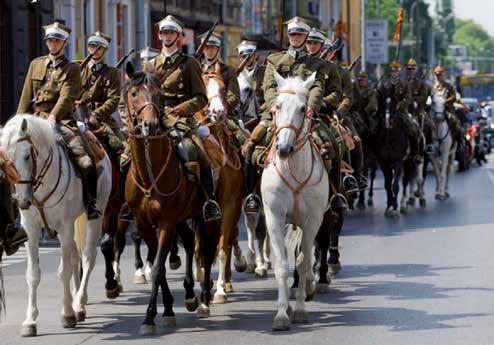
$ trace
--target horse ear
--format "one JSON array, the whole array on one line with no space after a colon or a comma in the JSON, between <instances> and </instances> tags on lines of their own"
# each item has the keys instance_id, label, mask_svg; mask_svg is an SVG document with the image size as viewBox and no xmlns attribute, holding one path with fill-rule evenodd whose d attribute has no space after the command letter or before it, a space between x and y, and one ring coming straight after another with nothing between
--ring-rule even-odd
<instances>
[{"instance_id":1,"label":"horse ear","mask_svg":"<svg viewBox=\"0 0 494 345\"><path fill-rule=\"evenodd\" d=\"M216 61L215 68L215 72L216 74L221 75L221 67L219 63L217 62Z\"/></svg>"},{"instance_id":2,"label":"horse ear","mask_svg":"<svg viewBox=\"0 0 494 345\"><path fill-rule=\"evenodd\" d=\"M24 118L21 124L21 133L25 133L27 129L28 124L26 119Z\"/></svg>"},{"instance_id":3,"label":"horse ear","mask_svg":"<svg viewBox=\"0 0 494 345\"><path fill-rule=\"evenodd\" d=\"M427 107L428 106L432 105L432 97L430 96L428 96L426 103Z\"/></svg>"},{"instance_id":4,"label":"horse ear","mask_svg":"<svg viewBox=\"0 0 494 345\"><path fill-rule=\"evenodd\" d=\"M255 71L254 67L253 69L249 71L248 69L247 71L247 75L249 79L249 80L253 80L254 75Z\"/></svg>"},{"instance_id":5,"label":"horse ear","mask_svg":"<svg viewBox=\"0 0 494 345\"><path fill-rule=\"evenodd\" d=\"M285 79L276 71L274 71L274 76L276 81L279 88L283 87L285 83Z\"/></svg>"},{"instance_id":6,"label":"horse ear","mask_svg":"<svg viewBox=\"0 0 494 345\"><path fill-rule=\"evenodd\" d=\"M311 88L315 81L316 77L316 72L313 72L303 83L303 85L304 89L309 90Z\"/></svg>"},{"instance_id":7,"label":"horse ear","mask_svg":"<svg viewBox=\"0 0 494 345\"><path fill-rule=\"evenodd\" d=\"M135 74L135 69L132 63L133 62L128 61L126 65L126 74L129 79Z\"/></svg>"}]
</instances>

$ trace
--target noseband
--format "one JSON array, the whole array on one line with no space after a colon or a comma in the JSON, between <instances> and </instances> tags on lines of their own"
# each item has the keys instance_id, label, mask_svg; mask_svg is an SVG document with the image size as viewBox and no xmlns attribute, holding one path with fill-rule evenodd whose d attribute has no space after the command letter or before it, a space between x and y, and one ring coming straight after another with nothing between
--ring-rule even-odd
<instances>
[{"instance_id":1,"label":"noseband","mask_svg":"<svg viewBox=\"0 0 494 345\"><path fill-rule=\"evenodd\" d=\"M299 138L306 121L306 116L309 120L309 128L310 126L310 122L312 119L305 114L300 126L298 127L289 123L276 126L275 121L276 112L273 115L273 124L276 129L274 133L276 137L282 129L289 129L294 131L296 136L296 144L297 148L294 153L300 149L308 138L308 134L302 138ZM293 89L283 89L278 93L283 94L289 94L296 95L297 91Z\"/></svg>"}]
</instances>

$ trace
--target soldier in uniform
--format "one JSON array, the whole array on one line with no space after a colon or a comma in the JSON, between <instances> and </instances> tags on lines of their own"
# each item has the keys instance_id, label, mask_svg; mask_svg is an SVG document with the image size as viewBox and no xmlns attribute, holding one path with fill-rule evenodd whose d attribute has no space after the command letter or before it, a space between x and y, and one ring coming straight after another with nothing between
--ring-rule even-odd
<instances>
[{"instance_id":1,"label":"soldier in uniform","mask_svg":"<svg viewBox=\"0 0 494 345\"><path fill-rule=\"evenodd\" d=\"M18 108L16 113L29 113L46 118L61 136L82 176L84 197L87 209L87 215L89 219L98 218L101 214L96 207L95 201L97 190L97 176L96 167L86 151L73 114L74 104L80 93L81 84L80 69L78 63L70 62L65 56L64 50L71 30L59 22L44 27L45 31L44 39L49 51L49 55L34 59L31 63L25 80Z\"/></svg>"},{"instance_id":2,"label":"soldier in uniform","mask_svg":"<svg viewBox=\"0 0 494 345\"><path fill-rule=\"evenodd\" d=\"M426 104L428 96L428 91L427 86L422 79L417 77L417 62L413 59L409 59L407 66L407 79L412 97L409 108L409 113L415 116L415 118L419 118L425 115Z\"/></svg>"},{"instance_id":3,"label":"soldier in uniform","mask_svg":"<svg viewBox=\"0 0 494 345\"><path fill-rule=\"evenodd\" d=\"M209 160L205 152L200 139L197 134L197 124L193 115L204 108L208 102L205 86L201 76L201 67L193 57L185 54L178 47L177 42L180 38L183 30L183 24L173 16L169 15L159 22L159 37L163 44L162 50L159 55L147 63L146 69L155 72L161 84L161 89L164 96L164 115L162 122L165 128L174 128L177 135L178 145L178 152L186 167L190 178L201 182L207 195L207 200L204 207L204 217L206 221L221 219L221 209L215 200L213 178ZM198 169L200 173L200 179L197 173Z\"/></svg>"},{"instance_id":4,"label":"soldier in uniform","mask_svg":"<svg viewBox=\"0 0 494 345\"><path fill-rule=\"evenodd\" d=\"M369 86L368 77L368 72L362 71L357 74L356 78L358 84L360 99L360 113L369 129L371 135L376 133L378 123L375 117L377 110L378 110L377 93L374 89Z\"/></svg>"},{"instance_id":5,"label":"soldier in uniform","mask_svg":"<svg viewBox=\"0 0 494 345\"><path fill-rule=\"evenodd\" d=\"M87 121L91 130L100 130L104 133L103 137L114 155L122 150L125 139L112 115L117 109L120 98L120 91L121 85L119 71L115 68L108 66L104 60L104 56L108 48L111 41L110 37L99 31L89 35L88 44L88 51L93 55L90 61L81 71L81 90L80 97L76 104L79 113L83 119L77 119L80 121Z\"/></svg>"},{"instance_id":6,"label":"soldier in uniform","mask_svg":"<svg viewBox=\"0 0 494 345\"><path fill-rule=\"evenodd\" d=\"M238 45L237 49L241 61L248 58L245 68L248 72L253 73L252 78L252 88L259 106L258 111L262 111L265 109L264 94L262 86L266 68L265 66L258 64L258 56L256 52L257 48L257 43L252 41L244 40ZM249 160L246 160L245 165L245 176L247 197L245 202L244 211L247 213L258 213L261 200L255 193L257 172L256 171L256 165Z\"/></svg>"},{"instance_id":7,"label":"soldier in uniform","mask_svg":"<svg viewBox=\"0 0 494 345\"><path fill-rule=\"evenodd\" d=\"M454 87L445 80L445 68L442 66L438 66L434 68L435 80L431 91L433 96L434 95L441 92L444 96L446 101L444 105L448 120L451 127L452 134L454 139L458 142L462 140L462 128L459 120L455 113L454 108L454 104L456 101L456 93Z\"/></svg>"},{"instance_id":8,"label":"soldier in uniform","mask_svg":"<svg viewBox=\"0 0 494 345\"><path fill-rule=\"evenodd\" d=\"M409 138L411 154L417 162L421 158L418 154L418 148L420 135L418 126L413 121L408 114L409 105L412 99L408 83L401 79L400 75L401 71L401 64L395 61L390 64L390 78L382 82L378 89L378 104L380 112L384 113L386 98L391 98L391 103L392 109L402 120Z\"/></svg>"},{"instance_id":9,"label":"soldier in uniform","mask_svg":"<svg viewBox=\"0 0 494 345\"><path fill-rule=\"evenodd\" d=\"M356 147L350 153L351 156L350 161L353 169L357 184L355 186L355 180L351 179L351 175L347 175L344 180L344 186L347 192L352 192L365 189L367 186L366 178L362 175L363 161L363 150L360 138L355 128L350 110L352 108L353 98L353 87L351 74L345 62L341 61L338 64L338 70L341 77L342 91L342 96L336 110L336 114L343 125L349 129L353 138Z\"/></svg>"},{"instance_id":10,"label":"soldier in uniform","mask_svg":"<svg viewBox=\"0 0 494 345\"><path fill-rule=\"evenodd\" d=\"M267 59L267 65L263 85L266 108L262 115L260 122L253 131L250 139L244 147L244 155L249 162L251 159L252 153L256 145L266 146L273 136L272 123L272 115L276 110L276 101L278 94L278 86L274 74L275 71L285 78L298 76L305 79L314 72L316 72L316 79L309 93L307 107L307 116L315 117L319 112L323 103L326 81L325 79L328 74L328 65L321 60L308 54L305 48L305 43L311 27L302 19L298 17L295 17L284 24L288 24L288 36L290 45L287 51L280 52L269 55Z\"/></svg>"},{"instance_id":11,"label":"soldier in uniform","mask_svg":"<svg viewBox=\"0 0 494 345\"><path fill-rule=\"evenodd\" d=\"M306 48L309 54L318 59L322 60L327 66L327 75L325 78L325 86L323 104L319 115L319 119L315 119L317 123L313 136L320 149L321 154L330 178L332 197L330 206L336 213L347 209L347 203L345 197L340 193L341 187L341 153L334 129L330 124L332 119L332 115L338 104L341 93L341 79L336 65L332 62L326 60L320 59L325 44L328 40L327 36L321 31L315 28L312 28L306 41Z\"/></svg>"},{"instance_id":12,"label":"soldier in uniform","mask_svg":"<svg viewBox=\"0 0 494 345\"><path fill-rule=\"evenodd\" d=\"M209 73L213 73L219 70L220 75L224 82L226 94L227 118L226 124L233 133L236 140L236 144L238 148L245 143L246 138L242 130L239 126L235 110L240 101L240 90L237 78L237 74L235 68L222 62L219 57L222 43L222 36L214 32L209 38L205 45L204 52L204 56L201 63L203 74ZM205 39L204 34L202 34L202 40Z\"/></svg>"}]
</instances>

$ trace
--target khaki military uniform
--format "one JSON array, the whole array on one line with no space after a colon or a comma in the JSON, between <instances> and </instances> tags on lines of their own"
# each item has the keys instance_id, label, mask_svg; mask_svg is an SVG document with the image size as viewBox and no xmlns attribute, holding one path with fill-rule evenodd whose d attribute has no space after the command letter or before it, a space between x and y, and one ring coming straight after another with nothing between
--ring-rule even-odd
<instances>
[{"instance_id":1,"label":"khaki military uniform","mask_svg":"<svg viewBox=\"0 0 494 345\"><path fill-rule=\"evenodd\" d=\"M418 115L422 115L425 111L428 94L427 86L424 81L416 77L408 80L411 96L411 101L409 107L409 113L416 116Z\"/></svg>"},{"instance_id":2,"label":"khaki military uniform","mask_svg":"<svg viewBox=\"0 0 494 345\"><path fill-rule=\"evenodd\" d=\"M253 88L257 101L260 106L262 111L265 102L264 98L263 85L264 75L265 77L266 66L257 64L253 67L255 70L253 76L252 82L253 84ZM245 69L249 70L248 68Z\"/></svg>"},{"instance_id":3,"label":"khaki military uniform","mask_svg":"<svg viewBox=\"0 0 494 345\"><path fill-rule=\"evenodd\" d=\"M197 125L194 114L204 108L208 102L205 86L201 76L201 67L193 57L178 51L168 58L162 53L147 63L146 68L155 72L161 84L161 89L163 96L163 104L165 116L161 119L165 128L174 128L182 132L185 138L184 143L188 152L186 161L191 162L198 161L204 167L209 167L209 161L203 148L202 143L197 134ZM172 109L180 105L184 110L184 116L178 116L172 113Z\"/></svg>"},{"instance_id":4,"label":"khaki military uniform","mask_svg":"<svg viewBox=\"0 0 494 345\"><path fill-rule=\"evenodd\" d=\"M431 90L432 94L440 93L444 94L446 100L444 105L447 115L448 121L451 127L453 137L458 141L462 139L462 135L463 131L459 120L455 112L454 105L457 99L456 96L456 92L453 86L446 81L440 82L436 81L433 86Z\"/></svg>"},{"instance_id":5,"label":"khaki military uniform","mask_svg":"<svg viewBox=\"0 0 494 345\"><path fill-rule=\"evenodd\" d=\"M226 123L228 127L233 133L236 140L237 148L244 144L246 140L245 134L239 126L237 121L239 120L234 110L236 109L240 101L240 90L237 78L236 69L219 61L210 65L209 65L203 60L202 67L203 74L210 73L214 73L216 70L216 66L218 65L221 76L225 85L227 112L227 117Z\"/></svg>"},{"instance_id":6,"label":"khaki military uniform","mask_svg":"<svg viewBox=\"0 0 494 345\"><path fill-rule=\"evenodd\" d=\"M112 115L117 109L120 99L120 93L121 85L119 71L115 68L109 66L103 63L97 64L90 63L83 68L81 75L81 96L78 102L79 106L86 106L96 117L100 122L107 141L112 149L117 152L123 149L123 142L125 139Z\"/></svg>"},{"instance_id":7,"label":"khaki military uniform","mask_svg":"<svg viewBox=\"0 0 494 345\"><path fill-rule=\"evenodd\" d=\"M309 92L307 106L312 108L315 114L318 114L322 106L327 76L328 78L328 65L321 60L308 54L303 49L299 50L290 47L287 51L275 53L268 56L266 69L263 84L265 104L265 109L262 114L261 121L253 131L250 139L253 144L263 146L268 145L273 135L271 127L272 121L272 115L270 111L278 96L278 86L275 79L274 72L278 72L283 78L292 77L300 77L304 80L311 76L313 72L316 72L316 79L312 87ZM251 160L247 156L246 160ZM252 160L256 160L254 156Z\"/></svg>"}]
</instances>

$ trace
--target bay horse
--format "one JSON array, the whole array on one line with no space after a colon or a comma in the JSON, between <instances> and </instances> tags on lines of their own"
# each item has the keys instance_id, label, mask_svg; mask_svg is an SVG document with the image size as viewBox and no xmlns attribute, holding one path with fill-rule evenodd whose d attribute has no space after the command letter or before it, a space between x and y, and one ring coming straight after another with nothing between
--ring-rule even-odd
<instances>
[{"instance_id":1,"label":"bay horse","mask_svg":"<svg viewBox=\"0 0 494 345\"><path fill-rule=\"evenodd\" d=\"M82 196L82 185L64 147L58 144L57 134L47 120L28 114L17 114L7 122L2 132L0 146L14 162L20 178L16 185L22 225L28 236L27 246L28 260L26 276L29 289L28 307L21 331L22 336L37 336L37 318L39 314L37 306L37 290L41 275L39 264L39 240L42 227L56 231L61 244L61 259L58 273L63 287L62 327L71 328L76 326L77 322L85 319L89 277L95 264L97 245L101 232L101 218L88 221L86 232L86 245L82 255L83 273L80 286L76 286L75 296L72 295L70 281L75 271L79 269L80 260L74 239L74 228L76 219L86 213ZM99 172L97 184L97 207L101 210L105 209L110 194L111 178L111 166L108 156L103 152L100 161L96 164Z\"/></svg>"},{"instance_id":2,"label":"bay horse","mask_svg":"<svg viewBox=\"0 0 494 345\"><path fill-rule=\"evenodd\" d=\"M218 222L204 222L202 208L206 197L198 184L188 179L178 155L169 136L174 129L168 130L164 128L161 121L162 111L161 103L162 95L157 77L149 73L141 72L135 73L132 64L128 63L126 71L129 79L125 87L124 96L128 114L129 134L132 159L125 187L125 199L133 215L138 233L149 246L157 242L157 255L152 268L152 287L146 316L139 330L142 335L154 334L156 330L154 319L157 313L157 295L160 287L163 295L164 310L162 323L173 327L176 323L173 307L174 300L167 282L165 262L177 233L181 237L186 253L186 270L184 282L186 307L188 311L197 311L199 317L206 317L210 315L209 305L211 298L211 287L210 282L211 268L215 259L220 235L220 228ZM192 269L194 250L194 236L186 222L190 218L197 227L196 231L198 252L204 265L204 278L201 284L202 289L200 306L195 295Z\"/></svg>"},{"instance_id":3,"label":"bay horse","mask_svg":"<svg viewBox=\"0 0 494 345\"><path fill-rule=\"evenodd\" d=\"M390 97L386 97L385 99L381 99L379 103L378 118L378 131L374 145L374 151L378 158L379 163L384 175L385 188L387 195L387 205L384 216L394 218L399 217L397 197L398 199L399 187L401 180L403 169L403 162L409 151L409 145L406 130L403 121L397 113L396 106Z\"/></svg>"},{"instance_id":4,"label":"bay horse","mask_svg":"<svg viewBox=\"0 0 494 345\"><path fill-rule=\"evenodd\" d=\"M204 110L196 114L196 118L203 130L207 129L211 136L204 136L202 139L207 152L213 163L213 171L215 171L215 193L222 211L221 230L221 235L218 250L218 265L219 271L213 303L222 304L227 302L227 293L233 292L232 280L231 261L233 245L238 235L238 224L241 214L244 189L244 173L239 153L233 142L236 139L226 123L228 110L226 102L226 89L218 63L214 72L205 73L202 77L206 87L209 104ZM212 141L216 141L217 145L212 145Z\"/></svg>"},{"instance_id":5,"label":"bay horse","mask_svg":"<svg viewBox=\"0 0 494 345\"><path fill-rule=\"evenodd\" d=\"M276 101L276 110L273 116L275 135L270 146L265 169L262 174L261 189L267 226L275 259L275 274L278 285L278 294L277 313L273 322L273 330L286 330L290 328L290 320L289 316L292 312L289 303L289 289L287 283L289 263L287 253L295 253L295 263L300 279L296 297L296 303L292 318L292 323L301 323L308 322L308 315L305 306L306 297L315 294L314 278L311 265L314 241L321 224L328 205L329 187L328 176L321 157L310 136L311 118L306 115L309 90L315 82L316 71L304 81L298 77L285 79L274 71L278 94Z\"/></svg>"}]
</instances>

